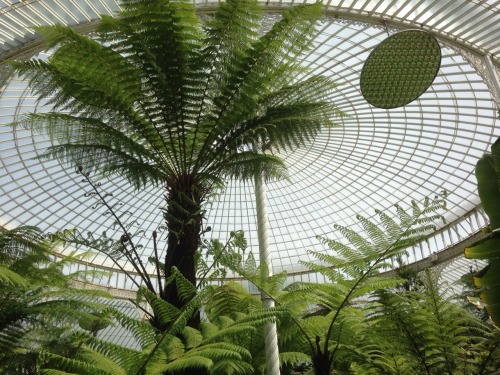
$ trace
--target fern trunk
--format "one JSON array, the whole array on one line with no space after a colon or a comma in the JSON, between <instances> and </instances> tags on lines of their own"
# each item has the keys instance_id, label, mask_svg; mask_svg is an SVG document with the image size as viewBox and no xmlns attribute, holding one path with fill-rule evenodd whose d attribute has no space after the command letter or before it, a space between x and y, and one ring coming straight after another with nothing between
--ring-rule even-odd
<instances>
[{"instance_id":1,"label":"fern trunk","mask_svg":"<svg viewBox=\"0 0 500 375\"><path fill-rule=\"evenodd\" d=\"M318 351L312 359L314 371L315 371L315 375L331 375L331 366L330 355L329 351L323 352L322 351L318 349ZM317 337L317 339L317 344L319 341Z\"/></svg>"},{"instance_id":2,"label":"fern trunk","mask_svg":"<svg viewBox=\"0 0 500 375\"><path fill-rule=\"evenodd\" d=\"M315 375L331 375L332 373L330 367L331 367L328 358L322 358L318 361L314 361L313 367L315 371Z\"/></svg>"},{"instance_id":3,"label":"fern trunk","mask_svg":"<svg viewBox=\"0 0 500 375\"><path fill-rule=\"evenodd\" d=\"M167 250L165 260L165 278L168 279L172 274L172 268L176 267L184 277L196 286L196 272L195 255L200 243L200 236L203 216L201 207L203 195L203 190L196 178L190 175L181 176L167 184L167 207L164 214L168 230ZM176 282L166 285L161 296L166 301L178 308L182 308L186 302L179 293ZM193 316L188 324L193 327L198 328L200 321L199 312Z\"/></svg>"}]
</instances>

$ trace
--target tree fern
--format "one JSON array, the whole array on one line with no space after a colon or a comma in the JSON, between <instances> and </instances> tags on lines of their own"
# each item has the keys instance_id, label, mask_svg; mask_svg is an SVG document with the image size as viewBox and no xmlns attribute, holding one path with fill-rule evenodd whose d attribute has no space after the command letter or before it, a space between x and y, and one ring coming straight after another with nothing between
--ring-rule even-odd
<instances>
[{"instance_id":1,"label":"tree fern","mask_svg":"<svg viewBox=\"0 0 500 375\"><path fill-rule=\"evenodd\" d=\"M263 307L260 300L247 292L241 284L233 281L230 281L215 290L213 295L207 302L205 309L209 320L219 316L226 316L234 318L238 313L246 313Z\"/></svg>"},{"instance_id":2,"label":"tree fern","mask_svg":"<svg viewBox=\"0 0 500 375\"><path fill-rule=\"evenodd\" d=\"M483 351L485 342L491 331L489 327L470 314L454 300L436 274L430 271L425 271L421 277L420 287L416 290L398 294L387 291L380 293L378 300L371 307L371 321L370 325L376 336L380 338L378 342L385 358L386 367L384 373L466 374L479 372L478 362L488 355L488 351Z\"/></svg>"},{"instance_id":3,"label":"tree fern","mask_svg":"<svg viewBox=\"0 0 500 375\"><path fill-rule=\"evenodd\" d=\"M4 269L9 271L8 275L16 275L12 283L0 283L0 368L4 371L21 372L35 366L36 360L41 348L63 335L64 330L78 325L80 319L101 315L107 307L101 303L102 298L110 298L107 293L89 290L81 290L69 287L73 278L84 278L89 275L79 272L68 275L63 274L64 265L76 259L74 255L56 262L51 261L49 255L56 244L49 241L35 227L20 227L13 230L0 232L0 259Z\"/></svg>"},{"instance_id":4,"label":"tree fern","mask_svg":"<svg viewBox=\"0 0 500 375\"><path fill-rule=\"evenodd\" d=\"M171 323L166 331L160 334L149 324L141 320L131 318L113 309L109 314L121 325L132 332L137 339L140 346L139 350L122 347L121 345L104 341L92 335L82 333L74 334L74 342L78 343L78 351L72 356L64 356L48 351L39 359L39 365L46 373L63 370L68 373L89 374L93 373L112 374L162 374L166 373L185 374L209 373L218 374L252 374L251 353L243 346L237 342L238 338L256 330L256 326L263 324L259 319L248 317L240 322L231 319L221 320L221 324L214 322L204 322L200 331L194 328L185 326L186 320L183 321L183 329ZM206 329L209 325L214 329Z\"/></svg>"},{"instance_id":5,"label":"tree fern","mask_svg":"<svg viewBox=\"0 0 500 375\"><path fill-rule=\"evenodd\" d=\"M337 86L329 78L309 75L309 70L296 59L312 46L310 41L322 12L321 3L299 5L283 12L283 17L261 35L260 6L256 0L231 0L220 3L212 19L205 23L198 20L193 2L178 0L123 0L118 17L102 16L96 32L90 36L79 35L69 27L58 25L37 28L48 48L55 52L45 61L40 59L12 63L19 74L26 78L35 94L54 109L46 113L30 114L20 119L16 125L47 134L54 143L41 157L60 160L88 174L117 175L127 180L137 189L152 184L165 186L166 206L163 212L168 232L167 248L164 263L163 277L169 278L174 266L194 285L196 281L195 252L199 249L205 200L228 179L253 180L257 172L267 179L286 177L284 162L271 152L273 148L294 149L312 140L323 126L335 126L335 120L344 115L331 103L330 94ZM175 282L156 292L179 309L184 302L177 294L178 289ZM139 270L146 284L151 283L144 271Z\"/></svg>"},{"instance_id":6,"label":"tree fern","mask_svg":"<svg viewBox=\"0 0 500 375\"><path fill-rule=\"evenodd\" d=\"M287 342L294 349L297 343L301 344L301 350L309 354L313 366L317 374L329 374L333 368L347 371L354 357L361 363L370 363L377 366L384 362L375 342L367 340L356 341L355 337L360 337L364 314L358 308L363 306L374 292L395 287L403 280L377 276L380 268L385 266L385 261L402 253L406 247L416 243L433 225L433 221L443 217L437 212L445 207L444 197L437 196L431 200L427 199L420 205L415 202L411 203L411 213L407 213L400 206L396 206L397 221L389 217L387 213L376 211L380 218L381 226L360 216L361 225L366 231L365 235L356 232L350 228L334 226L354 247L321 236L317 238L330 249L332 253L312 252L321 262L302 262L313 271L324 275L331 283L321 284L302 282L294 283L283 290L286 274L278 274L268 278L262 277L266 272L260 272L268 266L264 263L252 271L233 258L221 258L225 265L254 283L260 290L273 298L278 305L288 311L290 324L280 328L294 332L285 334L285 338L295 337L295 343ZM302 336L302 340L296 340L297 335ZM358 350L361 345L364 349Z\"/></svg>"}]
</instances>

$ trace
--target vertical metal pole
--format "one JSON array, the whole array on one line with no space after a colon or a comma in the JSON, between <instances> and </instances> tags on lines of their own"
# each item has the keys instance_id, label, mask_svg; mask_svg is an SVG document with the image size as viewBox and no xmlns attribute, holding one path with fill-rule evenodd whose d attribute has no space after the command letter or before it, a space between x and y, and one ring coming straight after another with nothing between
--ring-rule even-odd
<instances>
[{"instance_id":1,"label":"vertical metal pole","mask_svg":"<svg viewBox=\"0 0 500 375\"><path fill-rule=\"evenodd\" d=\"M268 274L264 276L272 276L272 265L269 247L268 229L267 202L265 184L262 179L262 175L258 173L255 177L256 208L257 214L257 228L261 266L264 262L267 266ZM266 375L280 375L279 354L276 323L267 323L264 328L265 340L266 362ZM274 301L266 294L261 291L261 299L265 308L274 307Z\"/></svg>"}]
</instances>

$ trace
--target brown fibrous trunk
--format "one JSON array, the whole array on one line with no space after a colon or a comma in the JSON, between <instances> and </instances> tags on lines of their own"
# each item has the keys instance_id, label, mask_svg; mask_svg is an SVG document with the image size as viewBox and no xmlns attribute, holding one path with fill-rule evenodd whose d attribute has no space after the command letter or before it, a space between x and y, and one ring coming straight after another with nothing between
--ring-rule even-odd
<instances>
[{"instance_id":1,"label":"brown fibrous trunk","mask_svg":"<svg viewBox=\"0 0 500 375\"><path fill-rule=\"evenodd\" d=\"M196 275L195 254L199 247L203 216L201 208L203 197L203 189L195 177L189 175L185 175L172 180L167 185L167 193L166 197L167 205L164 215L168 230L167 249L165 260L165 278L168 279L172 273L172 267L176 267L184 277L196 286ZM180 309L184 306L187 301L183 300L178 292L176 283L174 282L165 286L161 294L162 298L169 303ZM187 324L192 327L199 328L200 316L198 311Z\"/></svg>"}]
</instances>

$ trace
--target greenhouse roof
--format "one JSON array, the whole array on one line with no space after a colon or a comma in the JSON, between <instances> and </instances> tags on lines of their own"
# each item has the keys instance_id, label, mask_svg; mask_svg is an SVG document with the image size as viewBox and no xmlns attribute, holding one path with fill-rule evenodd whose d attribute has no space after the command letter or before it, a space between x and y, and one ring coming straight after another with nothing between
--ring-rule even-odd
<instances>
[{"instance_id":1,"label":"greenhouse roof","mask_svg":"<svg viewBox=\"0 0 500 375\"><path fill-rule=\"evenodd\" d=\"M337 224L359 229L356 216L373 217L376 209L387 209L398 203L407 204L447 191L446 223L439 223L441 229L409 253L408 262L418 260L466 238L485 224L478 198L474 172L475 163L500 135L500 1L459 0L455 1L423 0L325 1L325 14L318 26L313 48L303 57L314 74L330 75L339 83L338 90L331 94L332 101L349 116L338 120L339 126L325 129L308 145L293 152L281 152L289 171L289 180L267 183L270 247L274 270L300 274L307 269L299 261L312 260L306 250L325 250L316 235L340 238L332 225ZM32 26L59 23L72 25L81 32L93 31L100 14L117 15L119 1L111 0L0 0L0 151L1 161L0 188L0 225L9 228L22 224L38 226L47 233L69 227L96 233L107 231L108 236L119 238L105 209L95 198L72 166L34 159L51 143L45 138L24 130L13 131L8 125L23 113L46 110L27 89L26 83L13 74L5 60L48 55ZM392 109L374 108L360 93L360 75L364 64L372 50L390 35L406 29L424 30L436 38L441 48L442 61L437 76L424 94L405 106ZM243 229L251 251L258 257L254 184L229 181L223 190L208 202L205 225L211 227L205 238L227 239L231 231ZM144 231L142 255L145 260L152 254L151 233L164 225L161 210L164 205L163 189L152 188L134 192L125 180L116 178L99 180L101 191L114 194L110 202L133 228ZM283 1L263 1L267 23L273 23L282 11L296 4L315 1ZM102 255L95 255L87 264L116 270L116 265ZM201 13L211 13L218 2L194 1ZM115 276L112 284L126 289L130 286L122 276Z\"/></svg>"}]
</instances>

